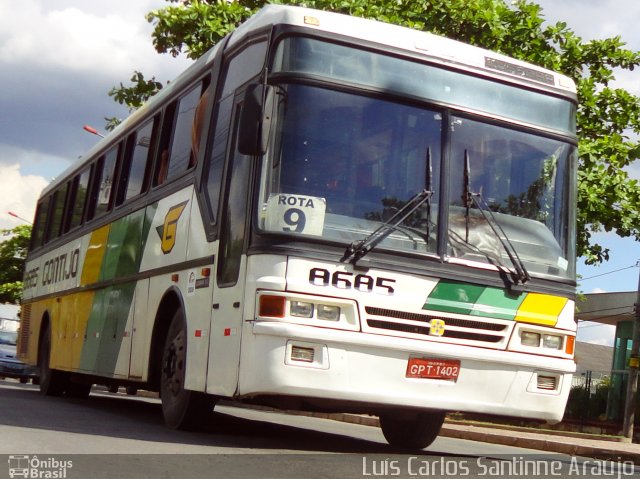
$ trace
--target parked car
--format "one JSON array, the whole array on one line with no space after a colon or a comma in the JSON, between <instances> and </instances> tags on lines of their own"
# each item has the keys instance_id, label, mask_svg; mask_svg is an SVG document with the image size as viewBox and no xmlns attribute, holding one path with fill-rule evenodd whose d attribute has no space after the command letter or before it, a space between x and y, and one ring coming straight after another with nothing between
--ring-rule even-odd
<instances>
[{"instance_id":1,"label":"parked car","mask_svg":"<svg viewBox=\"0 0 640 479\"><path fill-rule=\"evenodd\" d=\"M17 359L17 351L16 347L17 341L17 331L0 330L0 378L10 377L19 379L21 383L26 383L31 379L37 382L38 372L36 367L28 365Z\"/></svg>"}]
</instances>

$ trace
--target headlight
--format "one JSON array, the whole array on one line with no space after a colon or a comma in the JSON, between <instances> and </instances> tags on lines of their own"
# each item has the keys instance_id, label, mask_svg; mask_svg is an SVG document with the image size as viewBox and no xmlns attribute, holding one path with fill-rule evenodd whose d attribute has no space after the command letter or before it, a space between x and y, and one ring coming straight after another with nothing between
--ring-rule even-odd
<instances>
[{"instance_id":1,"label":"headlight","mask_svg":"<svg viewBox=\"0 0 640 479\"><path fill-rule=\"evenodd\" d=\"M535 347L539 347L540 345L541 334L528 331L521 331L521 344L524 346Z\"/></svg>"},{"instance_id":2,"label":"headlight","mask_svg":"<svg viewBox=\"0 0 640 479\"><path fill-rule=\"evenodd\" d=\"M314 311L314 306L312 303L299 301L291 301L290 306L290 314L293 316L308 318L312 318Z\"/></svg>"},{"instance_id":3,"label":"headlight","mask_svg":"<svg viewBox=\"0 0 640 479\"><path fill-rule=\"evenodd\" d=\"M336 306L324 305L320 304L317 308L317 318L319 319L333 321L338 321L340 318L340 307Z\"/></svg>"},{"instance_id":4,"label":"headlight","mask_svg":"<svg viewBox=\"0 0 640 479\"><path fill-rule=\"evenodd\" d=\"M563 338L564 337L546 334L542 336L542 346L545 348L558 350L562 349L563 342Z\"/></svg>"}]
</instances>

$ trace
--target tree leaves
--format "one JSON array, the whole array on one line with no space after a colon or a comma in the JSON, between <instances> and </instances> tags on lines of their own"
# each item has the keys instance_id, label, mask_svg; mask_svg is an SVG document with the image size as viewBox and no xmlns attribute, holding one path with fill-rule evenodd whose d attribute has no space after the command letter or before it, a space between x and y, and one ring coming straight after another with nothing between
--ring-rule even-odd
<instances>
[{"instance_id":1,"label":"tree leaves","mask_svg":"<svg viewBox=\"0 0 640 479\"><path fill-rule=\"evenodd\" d=\"M4 241L0 242L0 303L19 303L22 291L22 281L25 261L31 233L31 225L21 225L9 230L0 230L0 233L7 237Z\"/></svg>"}]
</instances>

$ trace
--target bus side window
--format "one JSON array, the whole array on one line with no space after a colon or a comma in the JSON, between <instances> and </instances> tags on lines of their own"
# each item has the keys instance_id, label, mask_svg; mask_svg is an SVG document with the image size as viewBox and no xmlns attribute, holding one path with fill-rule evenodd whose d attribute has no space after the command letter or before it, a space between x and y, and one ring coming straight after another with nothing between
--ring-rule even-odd
<instances>
[{"instance_id":1,"label":"bus side window","mask_svg":"<svg viewBox=\"0 0 640 479\"><path fill-rule=\"evenodd\" d=\"M91 207L88 215L88 219L98 218L106 213L110 209L112 196L113 184L115 180L116 166L119 150L119 144L109 150L105 155L98 160L93 182L92 189Z\"/></svg>"},{"instance_id":2,"label":"bus side window","mask_svg":"<svg viewBox=\"0 0 640 479\"><path fill-rule=\"evenodd\" d=\"M49 205L51 196L50 196L38 202L30 243L30 249L32 250L42 246L44 238Z\"/></svg>"},{"instance_id":3,"label":"bus side window","mask_svg":"<svg viewBox=\"0 0 640 479\"><path fill-rule=\"evenodd\" d=\"M146 123L134 133L128 136L126 150L121 177L124 181L120 182L118 196L117 205L144 192L148 186L149 166L149 160L152 156L154 140L154 132L155 118Z\"/></svg>"},{"instance_id":4,"label":"bus side window","mask_svg":"<svg viewBox=\"0 0 640 479\"><path fill-rule=\"evenodd\" d=\"M208 166L206 184L206 195L212 222L216 224L220 198L221 184L227 148L227 142L230 130L230 123L234 96L229 95L219 103L213 142L213 146Z\"/></svg>"},{"instance_id":5,"label":"bus side window","mask_svg":"<svg viewBox=\"0 0 640 479\"><path fill-rule=\"evenodd\" d=\"M87 201L87 195L90 177L90 168L86 168L83 172L77 175L74 179L72 185L73 190L70 195L70 208L68 208L69 217L67 230L71 230L77 227L82 223L83 215Z\"/></svg>"},{"instance_id":6,"label":"bus side window","mask_svg":"<svg viewBox=\"0 0 640 479\"><path fill-rule=\"evenodd\" d=\"M154 179L154 185L159 185L172 178L180 175L196 164L201 134L198 130L201 126L209 95L207 90L203 93L203 81L199 83L189 91L174 104L168 107L165 113L164 128L159 160Z\"/></svg>"},{"instance_id":7,"label":"bus side window","mask_svg":"<svg viewBox=\"0 0 640 479\"><path fill-rule=\"evenodd\" d=\"M76 189L77 189L78 175L77 175L65 184L66 196L65 206L63 210L62 215L60 229L60 236L66 234L70 229L71 215L74 205Z\"/></svg>"},{"instance_id":8,"label":"bus side window","mask_svg":"<svg viewBox=\"0 0 640 479\"><path fill-rule=\"evenodd\" d=\"M63 215L65 208L65 204L69 183L66 183L53 193L51 205L51 217L47 227L45 242L48 242L55 239L61 234Z\"/></svg>"}]
</instances>

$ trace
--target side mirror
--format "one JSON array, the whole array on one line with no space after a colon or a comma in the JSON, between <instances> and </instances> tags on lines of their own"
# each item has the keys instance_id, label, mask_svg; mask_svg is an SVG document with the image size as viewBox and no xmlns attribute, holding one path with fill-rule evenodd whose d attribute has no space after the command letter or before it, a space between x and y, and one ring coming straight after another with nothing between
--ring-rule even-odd
<instances>
[{"instance_id":1,"label":"side mirror","mask_svg":"<svg viewBox=\"0 0 640 479\"><path fill-rule=\"evenodd\" d=\"M248 87L245 94L240 119L238 142L238 151L244 155L256 156L264 154L267 149L275 96L274 91L274 87L260 84L253 84Z\"/></svg>"}]
</instances>

